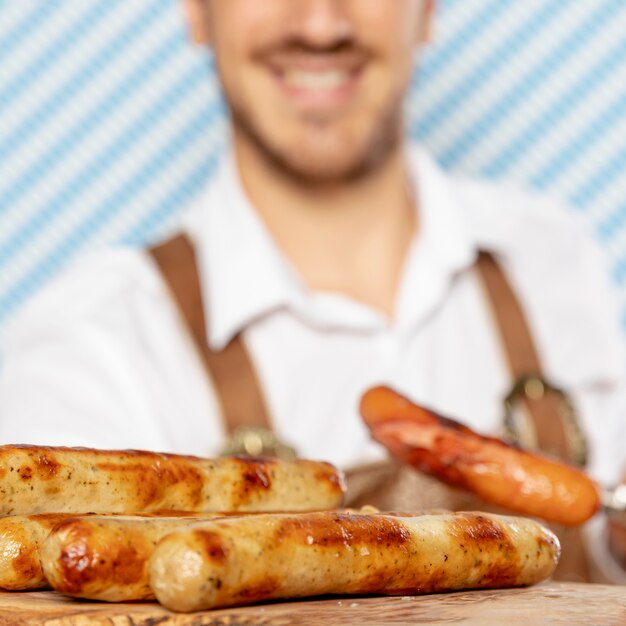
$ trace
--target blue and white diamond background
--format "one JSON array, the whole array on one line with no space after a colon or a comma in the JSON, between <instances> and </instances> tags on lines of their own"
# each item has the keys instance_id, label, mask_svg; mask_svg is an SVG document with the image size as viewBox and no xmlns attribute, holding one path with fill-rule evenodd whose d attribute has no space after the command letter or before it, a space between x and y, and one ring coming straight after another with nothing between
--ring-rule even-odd
<instances>
[{"instance_id":1,"label":"blue and white diamond background","mask_svg":"<svg viewBox=\"0 0 626 626\"><path fill-rule=\"evenodd\" d=\"M0 0L0 325L14 314L24 300L81 253L112 244L149 242L173 228L180 213L202 187L214 169L225 140L224 113L207 53L189 47L177 0ZM496 179L508 179L546 191L569 201L572 211L580 212L608 255L614 280L626 312L626 0L440 0L436 42L424 57L409 100L410 132L431 149L446 168Z\"/></svg>"}]
</instances>

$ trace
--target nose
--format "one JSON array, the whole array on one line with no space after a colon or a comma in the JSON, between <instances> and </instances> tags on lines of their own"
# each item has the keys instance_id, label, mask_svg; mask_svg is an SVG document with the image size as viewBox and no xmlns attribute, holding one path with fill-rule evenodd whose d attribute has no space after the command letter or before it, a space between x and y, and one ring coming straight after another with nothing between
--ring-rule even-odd
<instances>
[{"instance_id":1,"label":"nose","mask_svg":"<svg viewBox=\"0 0 626 626\"><path fill-rule=\"evenodd\" d=\"M351 38L352 32L352 25L345 7L345 0L288 0L293 3L292 26L299 37L313 47L326 48L335 46Z\"/></svg>"}]
</instances>

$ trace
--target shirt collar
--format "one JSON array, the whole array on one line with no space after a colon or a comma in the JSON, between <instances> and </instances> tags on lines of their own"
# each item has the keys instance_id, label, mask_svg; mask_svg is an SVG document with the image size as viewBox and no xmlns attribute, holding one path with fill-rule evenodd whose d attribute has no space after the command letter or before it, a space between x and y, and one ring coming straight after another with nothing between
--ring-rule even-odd
<instances>
[{"instance_id":1,"label":"shirt collar","mask_svg":"<svg viewBox=\"0 0 626 626\"><path fill-rule=\"evenodd\" d=\"M215 350L221 350L238 332L266 314L286 306L295 299L301 298L301 283L274 243L270 234L248 200L239 181L234 157L229 154L223 161L216 175L187 216L184 229L194 242L197 256L209 345Z\"/></svg>"},{"instance_id":2,"label":"shirt collar","mask_svg":"<svg viewBox=\"0 0 626 626\"><path fill-rule=\"evenodd\" d=\"M308 290L274 242L269 232L246 196L239 179L234 156L230 153L224 160L217 174L186 217L184 227L196 247L209 345L219 351L239 332L272 312L288 308L307 323L328 329L347 329L359 332L378 330L389 325L379 313L364 305L339 294L317 293ZM411 146L408 151L410 175L419 212L419 231L409 251L398 296L396 324L413 326L423 320L443 298L453 276L474 262L477 250L463 215L453 196L448 178L426 152Z\"/></svg>"}]
</instances>

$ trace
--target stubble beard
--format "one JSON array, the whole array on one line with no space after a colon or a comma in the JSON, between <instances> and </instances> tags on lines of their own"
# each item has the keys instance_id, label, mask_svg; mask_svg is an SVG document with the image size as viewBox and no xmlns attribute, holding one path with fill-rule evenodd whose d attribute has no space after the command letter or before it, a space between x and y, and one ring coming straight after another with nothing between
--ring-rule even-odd
<instances>
[{"instance_id":1,"label":"stubble beard","mask_svg":"<svg viewBox=\"0 0 626 626\"><path fill-rule=\"evenodd\" d=\"M346 158L338 162L327 152L322 150L308 158L302 146L288 146L284 148L269 139L245 107L233 101L228 103L233 128L273 169L296 184L304 187L333 186L355 182L366 178L384 166L401 144L404 132L403 107L402 98L396 98L379 114L368 134Z\"/></svg>"}]
</instances>

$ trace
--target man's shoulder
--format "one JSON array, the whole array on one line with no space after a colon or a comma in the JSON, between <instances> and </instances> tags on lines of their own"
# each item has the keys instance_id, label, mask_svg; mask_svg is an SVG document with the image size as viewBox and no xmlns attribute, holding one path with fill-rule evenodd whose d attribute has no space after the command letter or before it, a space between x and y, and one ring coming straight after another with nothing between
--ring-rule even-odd
<instances>
[{"instance_id":1,"label":"man's shoulder","mask_svg":"<svg viewBox=\"0 0 626 626\"><path fill-rule=\"evenodd\" d=\"M584 217L560 200L548 194L526 189L511 183L497 183L459 178L456 182L455 188L477 247L495 253L514 280L542 295L542 300L548 300L550 294L564 302L568 300L573 307L581 307L588 294L601 283L615 297L615 286L611 284L608 259L593 234L592 226Z\"/></svg>"},{"instance_id":2,"label":"man's shoulder","mask_svg":"<svg viewBox=\"0 0 626 626\"><path fill-rule=\"evenodd\" d=\"M128 247L111 249L85 254L76 260L29 299L7 324L7 339L20 336L25 331L29 336L38 329L69 328L82 322L103 320L108 319L112 321L115 316L131 309L141 301L153 300L163 289L157 273L144 249Z\"/></svg>"},{"instance_id":3,"label":"man's shoulder","mask_svg":"<svg viewBox=\"0 0 626 626\"><path fill-rule=\"evenodd\" d=\"M549 253L552 258L575 254L580 245L593 242L589 226L583 223L581 216L559 199L547 193L536 191L513 182L495 181L443 170L432 156L419 146L411 146L410 154L420 169L438 183L439 189L445 189L444 197L454 209L455 217L465 226L473 244L480 248L501 254L502 258L521 257L528 254L541 255Z\"/></svg>"},{"instance_id":4,"label":"man's shoulder","mask_svg":"<svg viewBox=\"0 0 626 626\"><path fill-rule=\"evenodd\" d=\"M579 215L562 201L548 194L524 188L512 183L493 182L463 177L454 177L452 186L455 195L467 218L469 226L478 245L499 252L504 255L547 254L554 260L560 256L576 256L581 246L595 246L590 230Z\"/></svg>"},{"instance_id":5,"label":"man's shoulder","mask_svg":"<svg viewBox=\"0 0 626 626\"><path fill-rule=\"evenodd\" d=\"M541 345L550 348L544 356L551 372L567 372L573 380L609 379L623 374L623 333L620 327L617 290L611 278L607 256L595 239L590 225L572 209L548 195L521 189L513 185L458 179L453 185L466 214L477 245L496 254L520 297L534 330L539 336Z\"/></svg>"}]
</instances>

